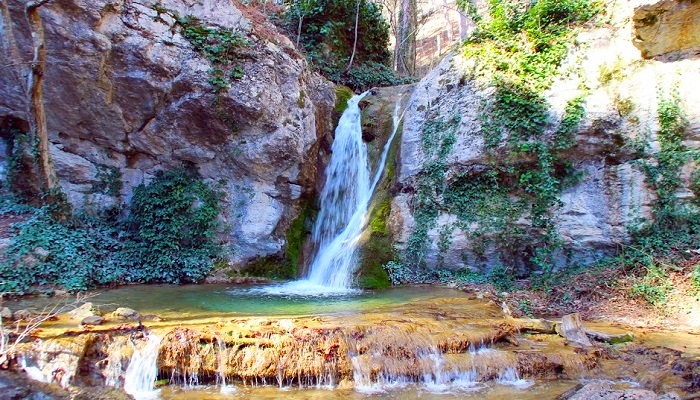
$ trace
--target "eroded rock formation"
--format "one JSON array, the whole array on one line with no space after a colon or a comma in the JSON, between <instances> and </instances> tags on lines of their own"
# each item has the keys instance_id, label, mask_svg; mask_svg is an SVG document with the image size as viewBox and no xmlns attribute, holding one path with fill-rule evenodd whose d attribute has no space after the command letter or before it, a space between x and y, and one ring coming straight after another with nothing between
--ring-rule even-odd
<instances>
[{"instance_id":1,"label":"eroded rock formation","mask_svg":"<svg viewBox=\"0 0 700 400\"><path fill-rule=\"evenodd\" d=\"M651 58L664 55L681 56L685 52L700 54L700 3L693 1L666 0L643 5L636 9L633 16L634 32L635 36L634 45L640 49L644 58Z\"/></svg>"},{"instance_id":2,"label":"eroded rock formation","mask_svg":"<svg viewBox=\"0 0 700 400\"><path fill-rule=\"evenodd\" d=\"M128 202L134 187L149 180L159 171L172 169L185 164L194 164L205 179L220 186L226 194L224 220L229 229L226 239L232 244L230 258L235 262L279 252L284 246L284 233L300 198L314 189L319 139L332 129L332 109L335 96L330 83L308 71L305 59L296 52L291 41L279 33L258 11L230 0L208 0L197 2L165 1L144 3L116 0L55 0L41 9L47 36L48 65L44 86L52 155L62 188L75 206L103 208ZM184 26L176 17L196 18L203 27L234 31L248 43L238 56L237 75L229 78L230 86L219 90L211 84L213 64L183 34ZM24 98L15 74L0 73L0 126L21 128L25 119ZM29 38L20 0L8 2L14 21L14 33L25 56L29 58ZM123 182L120 190L109 190L111 179Z\"/></svg>"}]
</instances>

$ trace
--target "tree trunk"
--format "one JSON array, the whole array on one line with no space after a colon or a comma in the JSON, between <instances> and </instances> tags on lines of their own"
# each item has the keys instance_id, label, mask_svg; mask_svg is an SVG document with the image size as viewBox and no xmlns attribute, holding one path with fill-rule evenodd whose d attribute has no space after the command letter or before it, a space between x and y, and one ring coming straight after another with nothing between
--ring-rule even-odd
<instances>
[{"instance_id":1,"label":"tree trunk","mask_svg":"<svg viewBox=\"0 0 700 400\"><path fill-rule=\"evenodd\" d=\"M29 123L36 151L37 162L39 169L42 189L50 196L49 201L58 187L58 180L52 164L50 155L47 124L43 101L43 83L46 61L46 53L45 38L42 20L39 14L39 8L51 0L30 1L25 8L26 16L30 26L33 48L33 57L27 79L27 103Z\"/></svg>"},{"instance_id":2,"label":"tree trunk","mask_svg":"<svg viewBox=\"0 0 700 400\"><path fill-rule=\"evenodd\" d=\"M459 15L459 28L460 38L463 40L467 38L467 17L464 12L460 12Z\"/></svg>"},{"instance_id":3,"label":"tree trunk","mask_svg":"<svg viewBox=\"0 0 700 400\"><path fill-rule=\"evenodd\" d=\"M357 43L358 39L358 29L360 9L361 0L357 0L356 13L355 23L354 36L354 40L353 47L350 60L344 72L345 72L349 71L352 67L352 66L356 52Z\"/></svg>"},{"instance_id":4,"label":"tree trunk","mask_svg":"<svg viewBox=\"0 0 700 400\"><path fill-rule=\"evenodd\" d=\"M301 32L302 31L303 17L303 13L302 15L300 10L299 12L300 12L298 25L297 32L296 44L296 48L299 48Z\"/></svg>"},{"instance_id":5,"label":"tree trunk","mask_svg":"<svg viewBox=\"0 0 700 400\"><path fill-rule=\"evenodd\" d=\"M401 0L401 6L399 16L398 33L396 39L397 71L400 75L411 76L415 75L416 51L417 12L416 9L416 0Z\"/></svg>"}]
</instances>

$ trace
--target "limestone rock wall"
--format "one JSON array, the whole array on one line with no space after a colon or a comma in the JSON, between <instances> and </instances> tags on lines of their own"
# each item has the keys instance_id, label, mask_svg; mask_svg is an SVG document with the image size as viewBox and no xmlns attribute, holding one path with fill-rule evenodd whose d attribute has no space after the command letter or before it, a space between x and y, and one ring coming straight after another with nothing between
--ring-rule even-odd
<instances>
[{"instance_id":1,"label":"limestone rock wall","mask_svg":"<svg viewBox=\"0 0 700 400\"><path fill-rule=\"evenodd\" d=\"M308 70L305 59L295 51L291 41L277 32L261 13L232 0L138 2L122 0L56 0L41 8L47 39L48 64L44 87L52 156L64 191L76 207L103 207L128 202L134 187L151 179L157 171L173 169L185 163L197 166L203 177L226 191L224 223L228 228L226 239L231 245L230 258L235 262L279 252L284 246L284 232L299 198L314 191L320 138L331 131L334 94L331 84ZM211 63L195 51L170 14L158 12L164 9L181 16L193 15L207 27L232 29L241 33L250 44L241 57L243 76L218 96L209 82ZM19 125L25 119L25 105L17 76L4 66L0 81L0 126ZM30 58L28 31L20 0L9 1L14 21L13 30L26 60ZM109 173L115 173L124 184L118 194L96 189ZM0 36L8 34L10 27L0 25Z\"/></svg>"},{"instance_id":2,"label":"limestone rock wall","mask_svg":"<svg viewBox=\"0 0 700 400\"><path fill-rule=\"evenodd\" d=\"M635 8L646 2L613 2L608 5L606 25L585 30L577 38L578 45L572 49L547 97L552 106L550 118L554 124L561 119L567 101L583 93L582 87L589 87L585 105L586 113L576 135L576 144L565 156L584 177L579 183L565 190L561 196L562 206L552 210L559 235L565 245L558 262L561 266L572 263L588 263L612 253L629 240L629 227L641 217L649 217L656 195L647 185L634 148L635 141L646 139L652 153L660 149L655 133L659 130L657 112L659 93L669 94L676 90L686 112L689 124L684 143L692 148L699 148L700 118L700 60L692 56L671 60L645 60L633 40ZM390 221L400 251L406 248L416 223L418 177L425 172L424 129L429 118L457 115L461 118L456 128L456 142L445 160L447 166L446 181L459 173L487 168L488 162L479 116L480 104L493 93L490 86L471 79L473 63L459 54L448 57L418 84L406 112L401 145L398 193L393 199ZM469 234L460 228L450 229L448 237L440 236L458 217L442 210L428 233L429 243L425 261L427 268L489 268L499 263L494 246L485 250L485 254L477 254ZM685 188L676 194L682 198L692 197L693 193ZM696 2L676 2L692 8ZM682 177L687 186L689 173L683 172ZM519 259L505 260L517 264Z\"/></svg>"}]
</instances>

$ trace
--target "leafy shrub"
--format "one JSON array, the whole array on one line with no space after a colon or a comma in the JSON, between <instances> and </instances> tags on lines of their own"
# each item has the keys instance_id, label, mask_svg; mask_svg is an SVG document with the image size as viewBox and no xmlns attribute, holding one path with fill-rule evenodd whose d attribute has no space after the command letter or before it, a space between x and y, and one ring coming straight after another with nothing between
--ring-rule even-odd
<instances>
[{"instance_id":1,"label":"leafy shrub","mask_svg":"<svg viewBox=\"0 0 700 400\"><path fill-rule=\"evenodd\" d=\"M44 207L39 209L34 209L34 215L16 226L16 233L10 246L7 250L5 259L0 266L0 274L3 278L0 284L0 292L23 294L33 286L60 285L71 291L86 289L93 286L119 281L125 274L124 266L113 256L121 251L121 244L116 238L116 231L106 224L95 224L88 219L76 218L66 222L59 222L55 220L49 207Z\"/></svg>"},{"instance_id":2,"label":"leafy shrub","mask_svg":"<svg viewBox=\"0 0 700 400\"><path fill-rule=\"evenodd\" d=\"M128 279L146 282L195 282L203 279L213 266L213 260L220 254L220 247L214 242L217 225L216 219L219 213L218 195L193 172L185 169L179 169L159 175L148 186L142 185L135 188L131 202L129 216L125 222L126 239L125 244L125 253L134 263Z\"/></svg>"},{"instance_id":3,"label":"leafy shrub","mask_svg":"<svg viewBox=\"0 0 700 400\"><path fill-rule=\"evenodd\" d=\"M35 289L59 285L70 291L82 290L99 285L129 282L160 282L179 283L200 281L211 270L214 260L220 253L220 247L215 240L219 210L217 193L206 185L193 171L179 169L159 175L148 185L141 185L135 189L128 218L121 222L116 219L115 214L98 216L79 215L66 219L58 220L53 208L48 206L38 209L3 199L1 213L20 214L28 219L15 225L16 233L0 265L0 291L22 294Z\"/></svg>"},{"instance_id":4,"label":"leafy shrub","mask_svg":"<svg viewBox=\"0 0 700 400\"><path fill-rule=\"evenodd\" d=\"M358 91L363 92L373 87L390 86L412 83L416 80L409 77L400 77L396 75L392 69L385 65L375 62L369 61L351 69L345 74L338 78L338 82L353 88Z\"/></svg>"},{"instance_id":5,"label":"leafy shrub","mask_svg":"<svg viewBox=\"0 0 700 400\"><path fill-rule=\"evenodd\" d=\"M630 295L637 297L642 297L655 306L659 307L664 305L667 301L668 292L672 289L672 284L668 279L662 267L656 263L649 256L648 258L645 275L637 283L632 286Z\"/></svg>"}]
</instances>

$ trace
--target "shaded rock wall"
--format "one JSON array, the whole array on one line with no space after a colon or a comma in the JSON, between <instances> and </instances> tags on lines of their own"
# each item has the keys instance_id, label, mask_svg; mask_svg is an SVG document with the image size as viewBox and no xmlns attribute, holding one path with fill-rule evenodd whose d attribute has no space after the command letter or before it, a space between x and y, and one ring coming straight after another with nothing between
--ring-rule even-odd
<instances>
[{"instance_id":1,"label":"shaded rock wall","mask_svg":"<svg viewBox=\"0 0 700 400\"><path fill-rule=\"evenodd\" d=\"M284 232L300 197L312 194L315 181L319 138L332 129L332 109L335 96L330 83L308 71L306 61L294 49L293 44L281 34L258 11L231 0L207 0L196 2L166 0L151 4L118 0L56 0L41 8L47 36L48 64L44 88L52 155L62 187L77 208L103 208L128 202L134 187L151 179L157 171L173 169L183 164L194 164L206 180L220 185L226 193L223 221L228 228L225 239L231 244L230 258L235 262L279 252L284 246ZM241 33L250 43L239 59L244 76L217 96L209 82L211 65L183 36L172 14L197 17L206 27L231 29ZM0 73L0 126L25 119L25 104L16 74ZM10 1L15 33L26 60L30 57L28 31L19 1ZM113 172L124 183L119 194L96 188ZM6 25L0 35L8 34Z\"/></svg>"},{"instance_id":2,"label":"shaded rock wall","mask_svg":"<svg viewBox=\"0 0 700 400\"><path fill-rule=\"evenodd\" d=\"M561 120L567 100L586 93L585 116L577 132L575 146L564 155L582 175L582 180L561 194L562 205L552 210L558 233L564 245L557 262L559 266L575 263L588 263L615 252L629 240L629 229L640 218L649 218L657 194L647 186L634 145L635 141L646 141L652 154L659 151L657 110L660 92L667 97L676 89L689 123L683 144L697 149L700 129L700 94L695 88L700 79L700 62L692 57L669 62L643 60L632 41L634 4L609 5L609 25L584 31L577 38L578 45L571 49L558 77L546 96L551 105L550 120L553 127ZM482 101L494 93L487 81L473 79L474 62L457 54L447 58L418 84L405 117L400 155L399 192L392 200L390 226L398 239L397 248L403 251L416 227L417 182L429 158L424 149L424 127L435 116L445 117L459 116L454 146L445 159L447 181L461 173L487 169L489 162L479 116ZM499 257L498 242L483 251L476 251L470 233L478 228L478 224L464 228L454 227L457 216L440 209L436 222L430 229L426 268L473 269L489 268L500 263L522 266L525 253L505 260ZM681 198L693 198L692 192L684 188L676 194ZM687 167L681 176L687 188L690 171ZM528 225L528 221L520 220L517 224ZM446 238L440 232L450 232Z\"/></svg>"}]
</instances>

